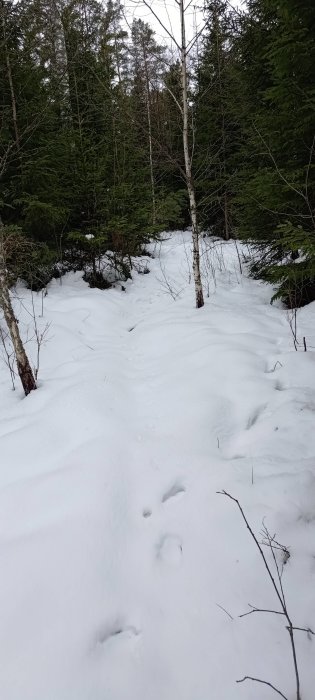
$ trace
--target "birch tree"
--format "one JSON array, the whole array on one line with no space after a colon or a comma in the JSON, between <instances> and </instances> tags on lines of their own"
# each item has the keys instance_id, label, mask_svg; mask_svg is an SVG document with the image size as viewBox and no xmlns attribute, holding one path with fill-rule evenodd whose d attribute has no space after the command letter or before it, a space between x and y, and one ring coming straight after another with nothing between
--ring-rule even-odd
<instances>
[{"instance_id":1,"label":"birch tree","mask_svg":"<svg viewBox=\"0 0 315 700\"><path fill-rule=\"evenodd\" d=\"M189 200L192 229L193 257L193 272L195 287L196 308L203 307L204 302L200 268L200 253L196 198L194 182L192 172L192 155L189 140L189 115L188 92L187 67L187 57L189 53L186 41L185 14L184 0L178 0L180 14L181 30L181 68L182 90L183 133L183 143L185 163L186 180Z\"/></svg>"},{"instance_id":2,"label":"birch tree","mask_svg":"<svg viewBox=\"0 0 315 700\"><path fill-rule=\"evenodd\" d=\"M22 255L21 244L23 245L23 238L14 232L7 234L0 218L0 303L10 336L16 359L17 370L26 396L32 391L37 388L35 378L20 335L18 321L15 315L10 294L10 277L7 266L7 257L9 253L14 259L18 253Z\"/></svg>"},{"instance_id":3,"label":"birch tree","mask_svg":"<svg viewBox=\"0 0 315 700\"><path fill-rule=\"evenodd\" d=\"M153 15L178 49L180 55L181 77L181 104L176 103L180 110L182 119L182 131L183 147L185 167L185 180L189 201L189 207L192 230L193 273L195 289L195 296L196 308L201 308L204 304L204 299L200 268L200 250L199 233L195 187L192 169L193 153L193 149L190 142L190 114L188 94L188 57L195 43L197 37L191 41L187 43L186 34L186 13L191 3L190 0L185 6L185 0L175 0L178 7L181 33L180 44L163 23L147 0L143 0L144 4L149 8Z\"/></svg>"}]
</instances>

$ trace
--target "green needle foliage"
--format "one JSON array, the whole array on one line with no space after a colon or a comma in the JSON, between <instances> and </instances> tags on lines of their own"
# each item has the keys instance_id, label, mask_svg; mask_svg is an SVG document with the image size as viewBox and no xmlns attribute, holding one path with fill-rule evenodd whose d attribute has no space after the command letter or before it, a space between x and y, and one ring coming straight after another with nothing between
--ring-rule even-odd
<instances>
[{"instance_id":1,"label":"green needle foliage","mask_svg":"<svg viewBox=\"0 0 315 700\"><path fill-rule=\"evenodd\" d=\"M150 27L141 21L134 23L131 38L123 28L120 5L110 0L105 4L97 0L0 0L0 49L0 207L3 224L18 226L31 240L43 243L61 260L65 270L77 264L80 254L86 265L89 256L93 274L91 283L106 286L101 269L96 270L96 260L109 252L108 261L113 259L125 278L130 272L130 256L139 254L150 237L156 236L166 227L178 226L188 205L168 167L172 156L168 141L175 105L166 101L164 51L157 43ZM46 267L47 248L42 247L42 267ZM152 219L152 186L154 191L156 213ZM146 119L148 105L150 109L150 126ZM150 170L150 148L152 165Z\"/></svg>"},{"instance_id":2,"label":"green needle foliage","mask_svg":"<svg viewBox=\"0 0 315 700\"><path fill-rule=\"evenodd\" d=\"M117 0L0 0L0 216L6 226L17 226L30 241L36 242L37 278L26 276L29 285L46 284L51 275L82 266L88 282L105 288L113 279L113 271L125 279L131 273L132 257L141 254L147 242L162 231L189 225L189 213L184 174L179 57L159 45L151 27L141 20L134 20L128 30ZM190 112L190 140L193 147L192 166L200 224L213 236L238 237L252 244L251 274L275 285L275 296L294 308L315 299L315 5L313 0L248 0L246 11L235 10L227 0L208 0L205 9L206 27L189 54Z\"/></svg>"}]
</instances>

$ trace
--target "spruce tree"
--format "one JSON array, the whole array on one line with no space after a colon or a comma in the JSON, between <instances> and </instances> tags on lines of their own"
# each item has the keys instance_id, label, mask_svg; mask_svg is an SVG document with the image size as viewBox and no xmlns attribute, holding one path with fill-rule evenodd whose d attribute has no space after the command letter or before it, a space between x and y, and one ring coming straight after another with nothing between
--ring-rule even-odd
<instances>
[{"instance_id":1,"label":"spruce tree","mask_svg":"<svg viewBox=\"0 0 315 700\"><path fill-rule=\"evenodd\" d=\"M249 51L254 58L250 64L251 68L243 73L247 96L251 93L254 97L249 99L246 120L246 141L243 150L244 164L240 178L240 193L238 197L240 233L256 243L258 255L252 269L255 274L280 285L278 295L291 306L297 306L312 299L315 291L313 281L315 269L314 248L314 176L315 94L313 80L315 61L315 9L308 0L297 2L293 0L256 0L249 3L249 14L244 23L244 31L240 41L242 63L248 59Z\"/></svg>"},{"instance_id":2,"label":"spruce tree","mask_svg":"<svg viewBox=\"0 0 315 700\"><path fill-rule=\"evenodd\" d=\"M228 3L224 0L211 0L207 6L208 28L203 39L202 53L197 72L197 91L195 97L196 148L196 181L200 213L204 226L213 233L229 239L233 231L232 209L231 204L234 174L233 160L236 138L236 127L232 104L234 95L232 65L233 60L232 45L232 26Z\"/></svg>"}]
</instances>

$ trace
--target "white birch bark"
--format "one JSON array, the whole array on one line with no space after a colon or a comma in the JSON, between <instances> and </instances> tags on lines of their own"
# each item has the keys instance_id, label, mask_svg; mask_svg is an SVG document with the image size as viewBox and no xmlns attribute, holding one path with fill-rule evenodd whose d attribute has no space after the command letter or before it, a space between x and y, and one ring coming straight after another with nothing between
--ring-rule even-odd
<instances>
[{"instance_id":1,"label":"white birch bark","mask_svg":"<svg viewBox=\"0 0 315 700\"><path fill-rule=\"evenodd\" d=\"M36 381L22 342L19 330L18 322L15 316L10 295L6 265L5 259L4 242L3 234L1 230L3 226L0 219L0 307L2 308L5 320L9 331L12 344L14 349L16 360L18 373L26 396L32 391L36 389Z\"/></svg>"},{"instance_id":2,"label":"white birch bark","mask_svg":"<svg viewBox=\"0 0 315 700\"><path fill-rule=\"evenodd\" d=\"M190 212L192 228L193 260L193 271L195 290L196 307L201 308L204 304L203 290L202 285L200 269L200 259L199 236L195 190L192 174L191 160L189 144L189 116L188 103L187 70L186 38L185 25L185 17L184 0L179 0L181 27L181 72L182 94L183 137L183 142L185 166L187 191L188 191Z\"/></svg>"}]
</instances>

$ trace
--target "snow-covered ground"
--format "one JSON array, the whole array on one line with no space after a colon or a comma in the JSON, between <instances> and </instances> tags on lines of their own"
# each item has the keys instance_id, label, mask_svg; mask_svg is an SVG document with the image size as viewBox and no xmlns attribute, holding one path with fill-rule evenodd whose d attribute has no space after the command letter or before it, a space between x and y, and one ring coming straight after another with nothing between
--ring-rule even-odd
<instances>
[{"instance_id":1,"label":"snow-covered ground","mask_svg":"<svg viewBox=\"0 0 315 700\"><path fill-rule=\"evenodd\" d=\"M209 296L203 309L195 311L193 285L188 283L189 235L178 233L162 244L160 256L148 260L150 275L135 275L126 289L90 290L77 272L50 284L40 324L52 323L41 355L40 388L24 400L19 387L13 393L6 365L0 364L0 700L267 700L275 695L270 687L236 680L248 675L268 680L292 700L296 695L289 637L282 616L259 613L240 619L250 604L263 608L280 609L258 552L234 503L216 492L224 488L239 500L258 535L263 522L291 551L282 579L294 625L315 628L315 351L315 303L300 311L298 318L299 337L306 336L309 352L295 352L286 311L270 305L272 288L241 276L233 243L212 256L217 285L209 278ZM296 631L296 643L304 700L313 700L315 684L315 637ZM24 309L18 309L24 334L30 319ZM30 292L23 291L23 304L30 308ZM27 352L35 353L30 341ZM40 294L35 301L40 312Z\"/></svg>"}]
</instances>

